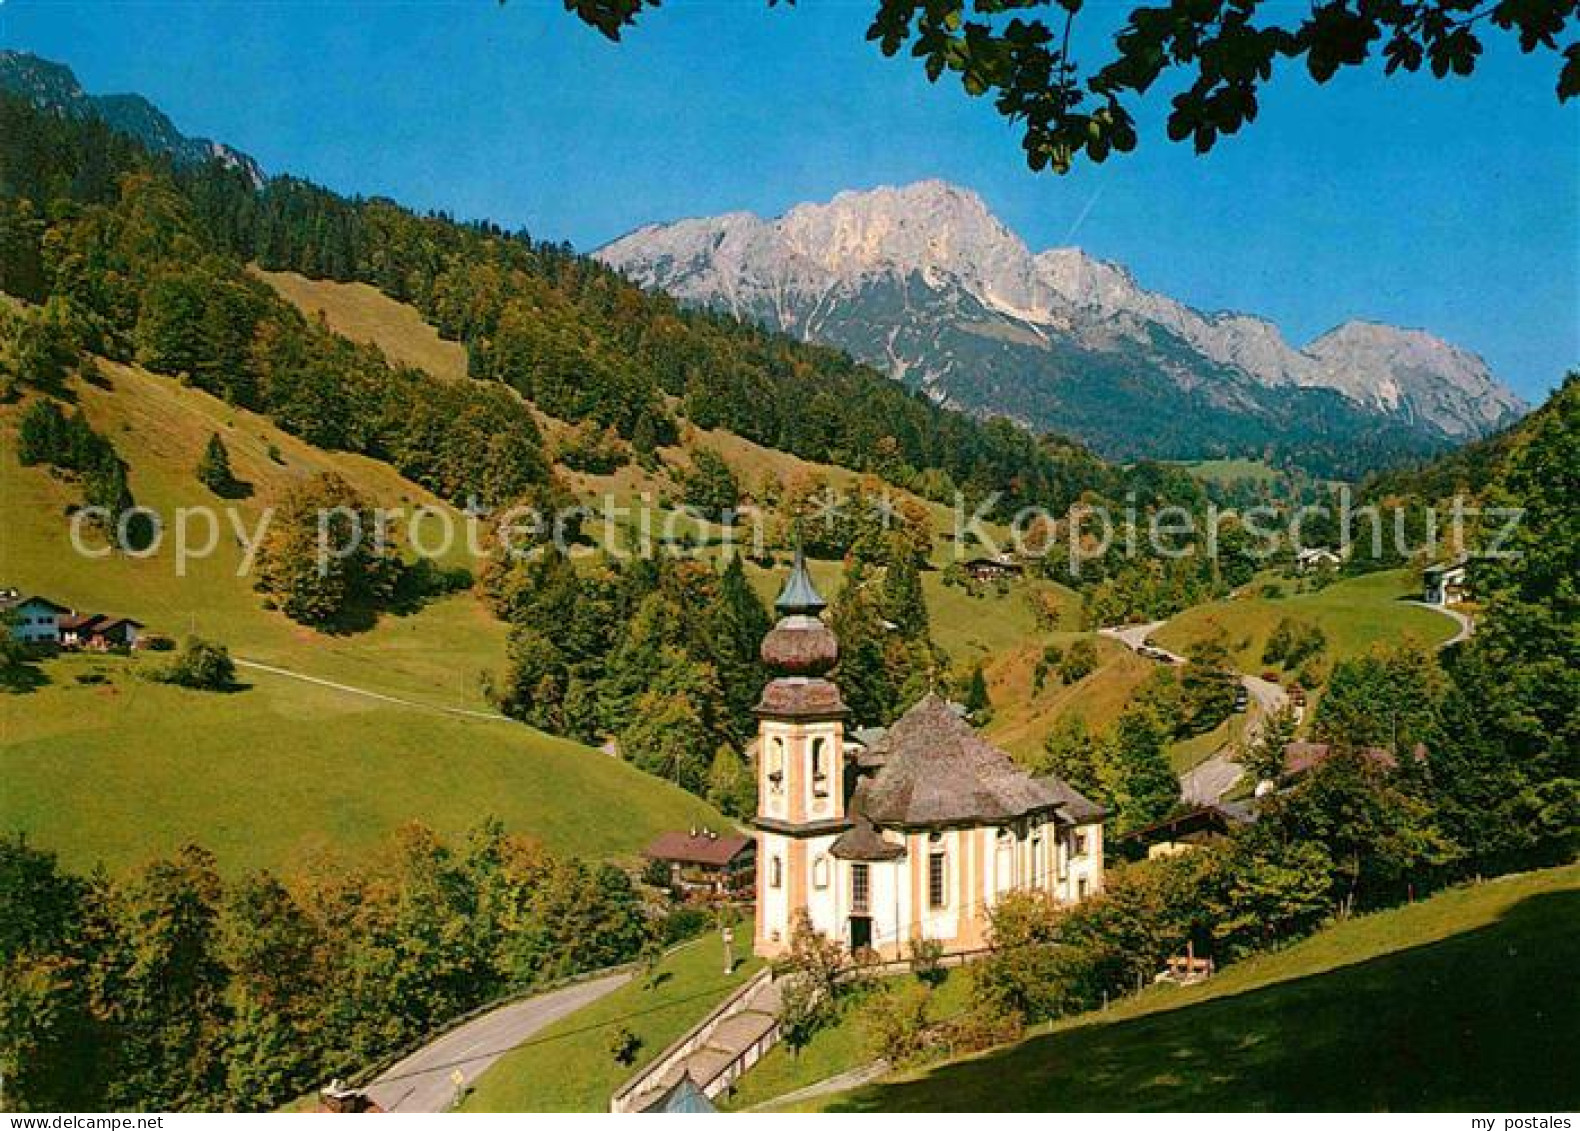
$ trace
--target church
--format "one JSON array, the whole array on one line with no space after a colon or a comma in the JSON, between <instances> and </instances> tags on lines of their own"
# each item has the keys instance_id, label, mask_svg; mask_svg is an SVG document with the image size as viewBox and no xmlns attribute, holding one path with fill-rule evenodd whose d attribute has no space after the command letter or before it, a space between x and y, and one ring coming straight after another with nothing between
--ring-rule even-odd
<instances>
[{"instance_id":1,"label":"church","mask_svg":"<svg viewBox=\"0 0 1580 1131\"><path fill-rule=\"evenodd\" d=\"M804 908L816 930L854 950L870 949L886 959L906 958L912 938L938 940L947 954L986 946L989 910L1004 893L1036 888L1065 903L1099 892L1103 880L1103 810L1056 777L1033 777L976 732L955 707L931 693L885 731L846 735L847 707L829 673L838 661L838 641L820 616L825 607L798 549L792 571L774 606L780 618L762 642L761 657L774 675L757 704L758 851L755 951L766 958L786 953L797 912Z\"/></svg>"}]
</instances>

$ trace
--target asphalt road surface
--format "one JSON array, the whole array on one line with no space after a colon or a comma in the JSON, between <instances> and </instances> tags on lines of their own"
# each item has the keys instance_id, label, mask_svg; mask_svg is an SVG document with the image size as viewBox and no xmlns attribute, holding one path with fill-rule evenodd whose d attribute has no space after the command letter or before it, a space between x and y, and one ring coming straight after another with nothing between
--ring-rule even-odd
<instances>
[{"instance_id":1,"label":"asphalt road surface","mask_svg":"<svg viewBox=\"0 0 1580 1131\"><path fill-rule=\"evenodd\" d=\"M414 1113L440 1113L450 1109L459 1088L467 1086L504 1054L555 1021L607 995L630 979L631 974L623 971L508 1004L448 1032L390 1068L365 1090L387 1112Z\"/></svg>"},{"instance_id":2,"label":"asphalt road surface","mask_svg":"<svg viewBox=\"0 0 1580 1131\"><path fill-rule=\"evenodd\" d=\"M1146 639L1165 625L1167 621L1158 621L1145 624L1110 627L1098 629L1099 634L1117 640L1140 655L1143 648L1152 648L1158 655L1154 657L1163 662L1180 665L1186 662L1184 657L1159 647L1146 645Z\"/></svg>"}]
</instances>

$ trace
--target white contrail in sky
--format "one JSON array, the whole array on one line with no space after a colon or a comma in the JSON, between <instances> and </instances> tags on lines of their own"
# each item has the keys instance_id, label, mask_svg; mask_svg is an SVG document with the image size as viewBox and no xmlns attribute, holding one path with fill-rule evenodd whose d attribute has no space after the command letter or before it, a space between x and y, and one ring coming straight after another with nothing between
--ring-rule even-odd
<instances>
[{"instance_id":1,"label":"white contrail in sky","mask_svg":"<svg viewBox=\"0 0 1580 1131\"><path fill-rule=\"evenodd\" d=\"M1085 221L1102 194L1104 187L1100 184L1072 223L1065 239L1066 244L1073 242L1076 234Z\"/></svg>"}]
</instances>

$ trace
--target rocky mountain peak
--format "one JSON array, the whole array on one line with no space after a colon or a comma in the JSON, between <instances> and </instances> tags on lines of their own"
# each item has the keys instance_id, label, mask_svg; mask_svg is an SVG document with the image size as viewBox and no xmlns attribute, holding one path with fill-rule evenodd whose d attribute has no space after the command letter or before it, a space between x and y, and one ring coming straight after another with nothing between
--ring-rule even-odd
<instances>
[{"instance_id":1,"label":"rocky mountain peak","mask_svg":"<svg viewBox=\"0 0 1580 1131\"><path fill-rule=\"evenodd\" d=\"M77 119L97 118L116 132L130 137L156 152L168 154L178 163L193 165L215 159L244 172L255 185L262 185L266 177L257 162L248 155L220 142L184 135L159 108L139 94L87 95L70 67L24 52L0 49L0 89L26 98L33 106Z\"/></svg>"},{"instance_id":2,"label":"rocky mountain peak","mask_svg":"<svg viewBox=\"0 0 1580 1131\"><path fill-rule=\"evenodd\" d=\"M1288 342L1276 324L1246 312L1205 313L1141 285L1127 268L1068 246L1034 253L992 213L978 193L937 179L903 186L841 192L830 201L797 205L773 220L742 213L645 227L598 250L596 256L640 283L840 347L948 401L1035 422L1037 416L1010 387L1025 389L1029 373L1053 365L1063 392L1029 391L1031 401L1070 405L1068 386L1090 372L1147 369L1152 376L1193 395L1203 390L1219 411L1280 414L1273 401L1301 389L1331 389L1353 403L1356 412L1386 417L1430 437L1449 438L1481 434L1518 414L1524 407L1474 355L1423 333L1364 323L1346 324L1302 349ZM1089 359L1076 370L1049 352Z\"/></svg>"}]
</instances>

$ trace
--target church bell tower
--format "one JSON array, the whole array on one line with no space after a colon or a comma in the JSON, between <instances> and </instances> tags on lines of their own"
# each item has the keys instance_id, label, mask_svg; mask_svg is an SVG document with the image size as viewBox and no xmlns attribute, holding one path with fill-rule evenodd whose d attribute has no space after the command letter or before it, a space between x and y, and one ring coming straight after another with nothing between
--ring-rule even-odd
<instances>
[{"instance_id":1,"label":"church bell tower","mask_svg":"<svg viewBox=\"0 0 1580 1131\"><path fill-rule=\"evenodd\" d=\"M830 889L828 847L847 826L844 790L844 721L848 713L837 686L825 677L839 658L836 637L819 616L827 605L813 585L798 543L792 570L774 606L780 618L761 644L761 657L773 675L754 711L759 719L757 828L758 832L756 953L769 957L786 952L795 910L805 907L818 930L839 937L839 922L832 902L825 908L820 894Z\"/></svg>"}]
</instances>

